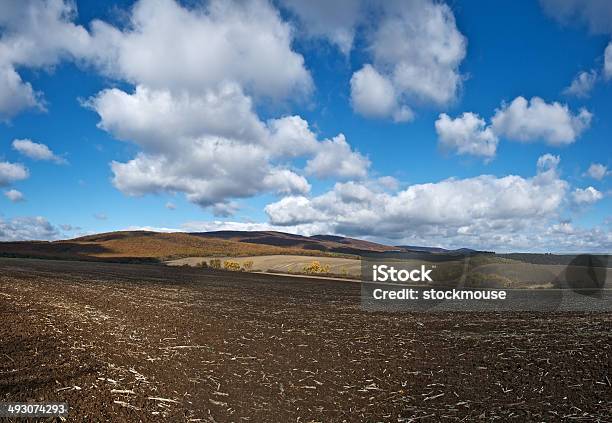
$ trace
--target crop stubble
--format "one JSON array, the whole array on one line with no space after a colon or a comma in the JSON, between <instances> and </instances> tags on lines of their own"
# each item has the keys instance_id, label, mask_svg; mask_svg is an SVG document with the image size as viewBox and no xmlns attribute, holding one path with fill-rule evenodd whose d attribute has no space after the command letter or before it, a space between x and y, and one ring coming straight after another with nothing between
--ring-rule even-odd
<instances>
[{"instance_id":1,"label":"crop stubble","mask_svg":"<svg viewBox=\"0 0 612 423\"><path fill-rule=\"evenodd\" d=\"M70 420L125 421L474 421L610 420L612 413L612 316L608 313L367 313L360 309L359 284L159 266L10 259L0 259L0 401L66 401L71 405Z\"/></svg>"}]
</instances>

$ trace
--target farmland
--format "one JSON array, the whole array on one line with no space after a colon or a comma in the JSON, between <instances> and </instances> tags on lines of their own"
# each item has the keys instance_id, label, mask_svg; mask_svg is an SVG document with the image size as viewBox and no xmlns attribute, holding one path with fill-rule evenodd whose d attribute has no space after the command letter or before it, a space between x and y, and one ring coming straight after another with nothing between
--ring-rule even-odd
<instances>
[{"instance_id":1,"label":"farmland","mask_svg":"<svg viewBox=\"0 0 612 423\"><path fill-rule=\"evenodd\" d=\"M485 313L369 313L361 310L359 284L204 269L131 264L91 263L21 259L0 259L0 306L1 324L0 401L68 401L73 420L116 421L435 421L603 421L612 414L612 315L608 313L529 313L525 312Z\"/></svg>"}]
</instances>

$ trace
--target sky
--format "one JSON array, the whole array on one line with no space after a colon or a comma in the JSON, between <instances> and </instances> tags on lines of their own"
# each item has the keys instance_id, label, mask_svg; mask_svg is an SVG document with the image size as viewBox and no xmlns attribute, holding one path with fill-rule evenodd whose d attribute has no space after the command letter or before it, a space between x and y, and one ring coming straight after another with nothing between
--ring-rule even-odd
<instances>
[{"instance_id":1,"label":"sky","mask_svg":"<svg viewBox=\"0 0 612 423\"><path fill-rule=\"evenodd\" d=\"M612 248L612 2L600 0L472 1L275 0L269 1L140 0L136 1L0 0L0 241L70 239L84 234L137 228L163 231L274 230L303 234L338 234L399 245L418 245L510 251L559 252L610 252Z\"/></svg>"}]
</instances>

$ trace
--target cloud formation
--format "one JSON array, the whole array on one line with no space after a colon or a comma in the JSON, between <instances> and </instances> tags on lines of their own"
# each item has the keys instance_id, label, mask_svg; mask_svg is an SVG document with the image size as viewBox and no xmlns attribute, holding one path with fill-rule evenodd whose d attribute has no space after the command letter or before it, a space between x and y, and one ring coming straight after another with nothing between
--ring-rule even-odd
<instances>
[{"instance_id":1,"label":"cloud formation","mask_svg":"<svg viewBox=\"0 0 612 423\"><path fill-rule=\"evenodd\" d=\"M571 144L579 137L582 132L590 126L592 114L584 108L580 110L575 114L570 111L568 106L557 102L547 103L539 97L532 97L530 101L520 96L508 104L502 104L491 120L493 131L500 136L513 140L526 142L540 140L544 140L548 145L557 146Z\"/></svg>"},{"instance_id":2,"label":"cloud formation","mask_svg":"<svg viewBox=\"0 0 612 423\"><path fill-rule=\"evenodd\" d=\"M300 24L300 28L308 37L315 37L326 38L340 50L344 55L348 55L352 49L355 36L356 29L363 17L366 6L363 1L357 0L338 0L334 1L320 0L300 1L302 0L282 0L281 4L298 17Z\"/></svg>"},{"instance_id":3,"label":"cloud formation","mask_svg":"<svg viewBox=\"0 0 612 423\"><path fill-rule=\"evenodd\" d=\"M18 217L6 220L0 217L0 241L40 240L50 240L60 238L60 231L43 217L38 216L36 217Z\"/></svg>"},{"instance_id":4,"label":"cloud formation","mask_svg":"<svg viewBox=\"0 0 612 423\"><path fill-rule=\"evenodd\" d=\"M227 215L237 208L232 199L249 197L263 193L306 194L311 185L301 173L321 178L360 178L366 174L370 163L364 156L352 149L342 134L330 139L319 140L300 116L287 116L263 122L255 112L255 103L269 99L276 100L308 94L312 87L312 81L300 55L292 50L293 34L289 25L282 20L277 10L267 1L229 2L214 1L187 9L172 0L139 0L129 15L130 24L122 30L100 21L92 22L92 40L107 47L106 53L88 58L109 76L136 84L133 93L116 88L103 90L83 104L100 115L99 127L121 140L134 143L142 149L131 161L111 163L114 186L129 195L182 191L190 201L213 210L217 215ZM307 159L306 169L298 169L293 161L296 157Z\"/></svg>"},{"instance_id":5,"label":"cloud formation","mask_svg":"<svg viewBox=\"0 0 612 423\"><path fill-rule=\"evenodd\" d=\"M530 142L541 140L552 146L561 146L573 143L590 126L592 114L584 108L573 114L567 105L556 102L548 103L538 97L533 97L530 101L519 95L510 104L502 103L501 107L497 108L489 126L477 113L465 112L459 117L453 118L444 113L440 114L435 123L439 144L443 149L454 151L458 154L468 154L489 159L495 156L499 138L504 138L515 141Z\"/></svg>"},{"instance_id":6,"label":"cloud formation","mask_svg":"<svg viewBox=\"0 0 612 423\"><path fill-rule=\"evenodd\" d=\"M581 72L574 78L569 87L566 88L563 92L567 95L571 95L580 98L585 98L589 96L591 91L595 85L598 78L597 72L594 69L588 72L584 71Z\"/></svg>"},{"instance_id":7,"label":"cloud formation","mask_svg":"<svg viewBox=\"0 0 612 423\"><path fill-rule=\"evenodd\" d=\"M25 201L24 195L19 191L14 189L10 189L12 190L5 191L4 195L12 202L15 203Z\"/></svg>"},{"instance_id":8,"label":"cloud formation","mask_svg":"<svg viewBox=\"0 0 612 423\"><path fill-rule=\"evenodd\" d=\"M411 120L413 113L411 109L416 105L426 104L445 105L454 100L461 86L462 78L458 69L465 56L467 41L457 28L453 12L446 4L427 0L419 0L408 2L382 2L381 19L368 37L368 48L373 60L354 73L351 82L351 102L355 111L367 117L388 118L398 121Z\"/></svg>"},{"instance_id":9,"label":"cloud formation","mask_svg":"<svg viewBox=\"0 0 612 423\"><path fill-rule=\"evenodd\" d=\"M307 193L311 188L306 178L292 169L292 159L299 157L310 157L304 172L321 178L332 177L348 178L361 177L367 172L369 161L359 153L352 150L342 134L330 140L319 141L309 128L308 123L298 116L288 116L263 123L255 113L251 99L233 82L200 96L193 94L176 94L168 90L153 90L138 86L132 95L117 89L104 90L86 103L101 116L99 127L111 133L116 138L136 143L142 150L135 158L125 163L115 162L111 164L114 185L124 193L132 195L167 192L184 192L189 200L204 207L216 206L216 210L231 210L227 206L232 198L244 198L267 192L283 194Z\"/></svg>"},{"instance_id":10,"label":"cloud formation","mask_svg":"<svg viewBox=\"0 0 612 423\"><path fill-rule=\"evenodd\" d=\"M0 162L0 186L6 186L16 181L27 179L29 176L29 172L27 168L22 165L17 163L5 162Z\"/></svg>"},{"instance_id":11,"label":"cloud formation","mask_svg":"<svg viewBox=\"0 0 612 423\"><path fill-rule=\"evenodd\" d=\"M490 127L487 127L485 120L478 115L470 112L465 112L459 117L452 119L445 113L440 114L438 119L435 123L436 131L441 145L444 149L453 150L460 154L467 154L489 158L494 157L497 149L498 139Z\"/></svg>"},{"instance_id":12,"label":"cloud formation","mask_svg":"<svg viewBox=\"0 0 612 423\"><path fill-rule=\"evenodd\" d=\"M48 69L64 59L75 60L86 55L91 44L89 35L84 28L71 22L76 14L74 3L61 0L48 0L43 2L38 0L10 0L2 3L0 22L0 120L8 120L25 109L34 107L45 111L42 93L37 92L29 82L23 81L17 70L21 68Z\"/></svg>"},{"instance_id":13,"label":"cloud formation","mask_svg":"<svg viewBox=\"0 0 612 423\"><path fill-rule=\"evenodd\" d=\"M546 13L561 23L570 25L575 24L586 24L591 32L598 33L612 33L612 3L606 0L591 0L587 1L579 0L540 0L541 5Z\"/></svg>"},{"instance_id":14,"label":"cloud formation","mask_svg":"<svg viewBox=\"0 0 612 423\"><path fill-rule=\"evenodd\" d=\"M278 100L291 96L306 96L312 89L312 80L305 66L303 57L291 49L292 28L281 19L279 12L267 1L259 0L226 2L217 0L188 9L171 0L141 0L135 3L129 15L129 22L122 30L99 20L91 21L91 31L73 22L76 16L75 3L63 0L26 0L5 2L2 7L0 46L0 119L8 119L28 107L44 108L42 94L34 90L29 82L22 81L17 68L48 69L63 60L70 60L96 69L109 77L158 89L186 90L200 92L217 88L218 82L227 80L237 82L250 95Z\"/></svg>"},{"instance_id":15,"label":"cloud formation","mask_svg":"<svg viewBox=\"0 0 612 423\"><path fill-rule=\"evenodd\" d=\"M592 163L589 167L586 173L586 175L591 177L592 178L597 180L601 180L610 173L605 165L598 163Z\"/></svg>"},{"instance_id":16,"label":"cloud formation","mask_svg":"<svg viewBox=\"0 0 612 423\"><path fill-rule=\"evenodd\" d=\"M389 240L396 243L423 243L427 245L468 246L496 249L531 249L530 237L546 232L548 227L560 218L560 213L567 200L568 183L560 178L558 170L559 156L545 155L538 160L536 174L529 178L513 175L502 177L486 175L462 179L453 178L433 183L412 185L402 190L390 193L366 181L337 183L332 190L314 197L289 196L264 208L272 225L316 228L321 233L333 233ZM555 247L544 237L536 241L543 247Z\"/></svg>"},{"instance_id":17,"label":"cloud formation","mask_svg":"<svg viewBox=\"0 0 612 423\"><path fill-rule=\"evenodd\" d=\"M589 205L595 203L603 198L603 194L592 186L582 189L578 188L573 191L572 196L574 203L578 205Z\"/></svg>"},{"instance_id":18,"label":"cloud formation","mask_svg":"<svg viewBox=\"0 0 612 423\"><path fill-rule=\"evenodd\" d=\"M66 164L67 162L64 158L56 155L47 145L40 143L36 143L29 139L15 139L12 143L13 149L26 156L34 160L47 161L52 161L58 164Z\"/></svg>"}]
</instances>

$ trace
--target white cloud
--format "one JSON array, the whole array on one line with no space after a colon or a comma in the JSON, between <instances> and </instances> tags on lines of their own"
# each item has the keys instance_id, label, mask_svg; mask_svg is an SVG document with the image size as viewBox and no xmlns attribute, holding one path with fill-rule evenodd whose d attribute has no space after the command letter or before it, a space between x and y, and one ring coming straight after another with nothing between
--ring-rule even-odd
<instances>
[{"instance_id":1,"label":"white cloud","mask_svg":"<svg viewBox=\"0 0 612 423\"><path fill-rule=\"evenodd\" d=\"M597 180L602 180L606 175L610 174L610 173L605 165L598 163L592 163L589 167L586 173L586 175L587 175Z\"/></svg>"},{"instance_id":2,"label":"white cloud","mask_svg":"<svg viewBox=\"0 0 612 423\"><path fill-rule=\"evenodd\" d=\"M413 185L393 194L379 189L373 184L351 182L347 183L337 183L332 191L310 198L302 196L288 197L268 205L265 209L272 225L315 225L324 232L397 240L418 240L429 245L437 243L448 245L450 243L483 247L511 243L502 248L512 247L510 236L517 231L527 230L529 225L543 225L556 218L565 201L568 184L559 178L557 170L558 158L549 156L540 159L537 174L529 179L512 175L499 178L491 175L462 179L449 179L434 183ZM493 238L500 234L505 234L502 240Z\"/></svg>"},{"instance_id":3,"label":"white cloud","mask_svg":"<svg viewBox=\"0 0 612 423\"><path fill-rule=\"evenodd\" d=\"M603 194L592 186L582 189L578 188L573 191L572 196L574 202L578 205L588 204L592 204L602 199L603 198Z\"/></svg>"},{"instance_id":4,"label":"white cloud","mask_svg":"<svg viewBox=\"0 0 612 423\"><path fill-rule=\"evenodd\" d=\"M612 78L612 42L610 42L606 48L605 51L604 56L604 74L606 78L607 79L608 79Z\"/></svg>"},{"instance_id":5,"label":"white cloud","mask_svg":"<svg viewBox=\"0 0 612 423\"><path fill-rule=\"evenodd\" d=\"M226 2L216 1L188 8L169 0L139 0L131 11L130 24L121 30L101 22L92 23L92 37L96 44L105 46L104 54L88 57L107 74L137 85L132 93L115 88L102 91L83 103L100 115L99 127L119 139L134 143L142 149L131 161L111 163L114 185L128 195L168 192L184 192L189 200L224 216L236 209L232 199L249 197L263 193L304 194L310 190L310 185L292 160L298 158L311 159L310 173L323 177L363 175L370 163L349 146L334 139L319 141L309 128L308 123L298 116L287 116L262 122L254 109L254 102L267 98L278 99L308 93L311 87L310 75L304 66L302 56L291 50L292 30L268 1ZM334 169L326 168L323 158L331 154L339 160Z\"/></svg>"},{"instance_id":6,"label":"white cloud","mask_svg":"<svg viewBox=\"0 0 612 423\"><path fill-rule=\"evenodd\" d=\"M612 33L612 3L607 0L540 0L541 5L546 13L564 24L571 24L578 23L587 24L590 30L595 33Z\"/></svg>"},{"instance_id":7,"label":"white cloud","mask_svg":"<svg viewBox=\"0 0 612 423\"><path fill-rule=\"evenodd\" d=\"M72 21L76 18L75 2L68 0L24 0L23 2L3 3L0 22L0 119L6 120L28 107L44 108L42 94L35 91L29 82L23 81L16 70L20 68L48 69L65 59L87 66L92 66L110 77L157 89L169 89L175 91L204 92L217 89L220 82L236 82L250 95L278 100L306 96L312 89L312 79L304 64L303 57L291 49L292 27L282 20L278 11L267 0L231 1L214 0L187 8L172 0L138 0L130 11L127 25L122 30L99 20L91 21L91 32Z\"/></svg>"},{"instance_id":8,"label":"white cloud","mask_svg":"<svg viewBox=\"0 0 612 423\"><path fill-rule=\"evenodd\" d=\"M57 239L60 235L58 229L41 216L36 217L20 217L4 220L0 216L0 241L40 240L46 240Z\"/></svg>"},{"instance_id":9,"label":"white cloud","mask_svg":"<svg viewBox=\"0 0 612 423\"><path fill-rule=\"evenodd\" d=\"M357 152L352 151L343 134L340 134L332 139L322 141L317 149L316 155L312 159L308 160L306 167L306 172L321 178L336 177L342 179L360 179L366 177L370 162L368 159Z\"/></svg>"},{"instance_id":10,"label":"white cloud","mask_svg":"<svg viewBox=\"0 0 612 423\"><path fill-rule=\"evenodd\" d=\"M270 137L263 141L275 157L297 157L314 152L317 148L317 141L316 136L310 129L307 121L298 116L287 116L277 119L273 119L268 122L268 126L270 131Z\"/></svg>"},{"instance_id":11,"label":"white cloud","mask_svg":"<svg viewBox=\"0 0 612 423\"><path fill-rule=\"evenodd\" d=\"M343 54L348 55L352 49L356 28L362 18L362 14L364 6L360 0L337 0L333 1L321 0L312 0L308 1L294 0L282 0L282 4L284 5L299 18L301 24L301 28L309 37L321 37L326 38L337 47Z\"/></svg>"},{"instance_id":12,"label":"white cloud","mask_svg":"<svg viewBox=\"0 0 612 423\"><path fill-rule=\"evenodd\" d=\"M367 116L384 116L398 120L408 120L411 116L411 106L423 103L427 104L444 105L454 100L461 85L462 79L458 69L466 53L466 38L458 31L452 10L445 4L428 0L420 0L409 2L382 2L381 17L374 30L369 37L369 48L374 62L355 73L351 81L351 96L353 105L356 111ZM376 83L376 88L369 88L367 83Z\"/></svg>"},{"instance_id":13,"label":"white cloud","mask_svg":"<svg viewBox=\"0 0 612 423\"><path fill-rule=\"evenodd\" d=\"M98 126L121 140L129 140L148 150L156 152L170 152L178 147L187 139L197 137L204 133L214 136L232 139L243 139L253 141L262 140L266 135L265 127L254 112L251 99L243 94L241 89L236 83L224 83L216 90L209 91L203 95L184 93L174 94L168 90L154 90L138 85L132 95L115 88L104 90L86 102L86 105L97 112L101 119Z\"/></svg>"},{"instance_id":14,"label":"white cloud","mask_svg":"<svg viewBox=\"0 0 612 423\"><path fill-rule=\"evenodd\" d=\"M95 213L94 216L95 219L100 220L107 220L108 218L108 216L104 213Z\"/></svg>"},{"instance_id":15,"label":"white cloud","mask_svg":"<svg viewBox=\"0 0 612 423\"><path fill-rule=\"evenodd\" d=\"M297 157L310 157L306 171L320 177L362 177L367 171L370 161L352 150L341 135L331 140L318 141L307 122L298 116L289 116L271 120L266 124L260 121L249 97L245 96L236 84L223 84L219 91L210 91L202 96L181 94L138 87L132 94L116 89L106 90L87 101L87 105L100 115L99 127L118 138L136 143L142 150L134 159L126 163L115 162L111 164L114 185L129 196L165 192L184 192L189 200L204 207L216 206L216 210L228 210L229 199L249 197L267 192L287 194L305 194L311 189L306 179L291 169L291 160ZM329 158L336 161L329 167Z\"/></svg>"},{"instance_id":16,"label":"white cloud","mask_svg":"<svg viewBox=\"0 0 612 423\"><path fill-rule=\"evenodd\" d=\"M6 186L10 184L15 181L22 180L28 178L29 174L28 170L23 165L14 163L6 162L0 162L0 186Z\"/></svg>"},{"instance_id":17,"label":"white cloud","mask_svg":"<svg viewBox=\"0 0 612 423\"><path fill-rule=\"evenodd\" d=\"M351 92L351 101L354 111L364 116L372 118L387 118L391 117L395 122L409 121L413 119L413 113L409 107L405 106L400 107L398 105L394 86L388 78L382 75L373 67L367 63L362 69L354 73L350 80Z\"/></svg>"},{"instance_id":18,"label":"white cloud","mask_svg":"<svg viewBox=\"0 0 612 423\"><path fill-rule=\"evenodd\" d=\"M270 204L265 207L265 211L269 216L272 224L277 225L298 225L304 223L311 223L325 219L325 213L316 209L308 198L301 196L294 196L284 198L275 203Z\"/></svg>"},{"instance_id":19,"label":"white cloud","mask_svg":"<svg viewBox=\"0 0 612 423\"><path fill-rule=\"evenodd\" d=\"M217 203L212 207L213 215L217 217L228 217L234 215L239 209L238 205L232 202L227 203Z\"/></svg>"},{"instance_id":20,"label":"white cloud","mask_svg":"<svg viewBox=\"0 0 612 423\"><path fill-rule=\"evenodd\" d=\"M90 42L89 35L85 29L71 22L76 13L73 2L61 0L23 0L23 1L2 2L0 14L0 119L9 119L24 109L35 107L44 110L42 95L34 90L29 82L23 81L16 69L23 67L32 68L50 68L63 59L74 59L82 56L88 49Z\"/></svg>"},{"instance_id":21,"label":"white cloud","mask_svg":"<svg viewBox=\"0 0 612 423\"><path fill-rule=\"evenodd\" d=\"M537 166L538 172L545 172L551 170L555 170L560 163L560 157L548 153L539 157L537 161Z\"/></svg>"},{"instance_id":22,"label":"white cloud","mask_svg":"<svg viewBox=\"0 0 612 423\"><path fill-rule=\"evenodd\" d=\"M189 200L204 207L226 202L230 198L240 198L252 196L265 192L294 193L305 193L311 188L305 179L291 171L271 165L266 151L257 145L245 144L229 139L204 137L192 140L185 148L178 149L170 155L140 153L133 159L126 163L112 162L111 167L114 175L113 182L118 189L129 195L140 195L159 192L184 192Z\"/></svg>"},{"instance_id":23,"label":"white cloud","mask_svg":"<svg viewBox=\"0 0 612 423\"><path fill-rule=\"evenodd\" d=\"M25 201L24 195L19 191L14 189L10 189L12 190L5 191L4 195L11 201L14 203Z\"/></svg>"},{"instance_id":24,"label":"white cloud","mask_svg":"<svg viewBox=\"0 0 612 423\"><path fill-rule=\"evenodd\" d=\"M35 93L30 83L24 82L18 74L12 67L0 64L0 120L8 120L20 112L28 108L37 107L44 110L44 107L39 99L39 95Z\"/></svg>"},{"instance_id":25,"label":"white cloud","mask_svg":"<svg viewBox=\"0 0 612 423\"><path fill-rule=\"evenodd\" d=\"M165 205L165 209L166 208L169 210L174 210L176 209L176 205L175 204L171 202L167 202Z\"/></svg>"},{"instance_id":26,"label":"white cloud","mask_svg":"<svg viewBox=\"0 0 612 423\"><path fill-rule=\"evenodd\" d=\"M496 112L492 119L492 129L499 136L504 136L512 140L525 141L533 141L541 139L550 145L559 146L573 143L580 135L586 129L590 126L592 114L585 109L581 109L577 114L573 114L567 106L557 102L549 103L538 97L533 97L529 102L523 97L519 96L509 104L504 104Z\"/></svg>"},{"instance_id":27,"label":"white cloud","mask_svg":"<svg viewBox=\"0 0 612 423\"><path fill-rule=\"evenodd\" d=\"M467 154L485 157L490 159L495 156L498 140L497 136L493 132L490 127L487 127L485 121L479 115L469 112L465 112L459 117L452 119L445 113L440 114L438 119L435 123L436 131L438 135L440 145L444 148L454 150L459 154Z\"/></svg>"},{"instance_id":28,"label":"white cloud","mask_svg":"<svg viewBox=\"0 0 612 423\"><path fill-rule=\"evenodd\" d=\"M133 7L128 26L123 31L99 21L92 23L93 40L100 46L92 60L109 75L154 89L187 90L191 92L200 92L216 88L221 80L239 83L247 93L257 96L280 98L293 94L307 94L312 86L312 80L304 65L303 57L291 49L292 37L291 27L282 20L277 10L266 0L240 1L213 1L196 5L188 9L171 0L141 0Z\"/></svg>"},{"instance_id":29,"label":"white cloud","mask_svg":"<svg viewBox=\"0 0 612 423\"><path fill-rule=\"evenodd\" d=\"M35 160L52 161L59 164L65 164L68 162L63 158L54 154L52 150L45 144L33 142L29 139L15 139L12 143L13 149L30 158Z\"/></svg>"},{"instance_id":30,"label":"white cloud","mask_svg":"<svg viewBox=\"0 0 612 423\"><path fill-rule=\"evenodd\" d=\"M596 82L598 77L597 72L593 70L589 71L590 72L583 71L578 74L573 80L569 87L564 90L564 93L568 95L572 95L580 98L584 98L588 97Z\"/></svg>"}]
</instances>

